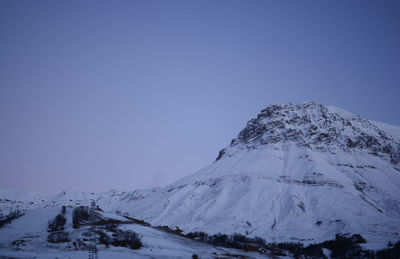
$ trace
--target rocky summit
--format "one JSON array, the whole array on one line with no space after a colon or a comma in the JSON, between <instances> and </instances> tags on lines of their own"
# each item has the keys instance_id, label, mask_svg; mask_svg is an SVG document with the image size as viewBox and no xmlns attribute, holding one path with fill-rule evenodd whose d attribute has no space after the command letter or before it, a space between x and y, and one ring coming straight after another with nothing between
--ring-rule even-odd
<instances>
[{"instance_id":1,"label":"rocky summit","mask_svg":"<svg viewBox=\"0 0 400 259\"><path fill-rule=\"evenodd\" d=\"M323 151L334 152L339 149L346 152L361 151L376 155L388 160L396 166L400 161L400 144L397 134L393 136L375 123L334 107L328 107L312 102L307 102L296 105L291 104L273 105L269 106L261 111L256 118L250 120L245 128L241 131L236 139L232 140L231 146L236 146L244 144L249 148L254 148L259 145L263 145L272 144L280 142L290 142L295 143L300 146ZM228 151L224 148L220 153L217 159L219 159Z\"/></svg>"}]
</instances>

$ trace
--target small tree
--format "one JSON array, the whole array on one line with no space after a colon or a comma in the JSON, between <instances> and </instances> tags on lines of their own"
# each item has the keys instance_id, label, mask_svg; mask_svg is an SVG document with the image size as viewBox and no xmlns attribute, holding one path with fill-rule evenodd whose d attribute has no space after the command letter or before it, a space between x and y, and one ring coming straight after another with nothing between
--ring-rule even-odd
<instances>
[{"instance_id":1,"label":"small tree","mask_svg":"<svg viewBox=\"0 0 400 259\"><path fill-rule=\"evenodd\" d=\"M78 207L73 210L73 228L77 229L82 221L88 221L89 219L89 210L86 208L82 206L80 207Z\"/></svg>"},{"instance_id":2,"label":"small tree","mask_svg":"<svg viewBox=\"0 0 400 259\"><path fill-rule=\"evenodd\" d=\"M132 231L124 231L120 230L115 233L112 241L112 245L117 246L130 247L128 248L134 249L138 249L142 247L142 244L140 239L136 233Z\"/></svg>"}]
</instances>

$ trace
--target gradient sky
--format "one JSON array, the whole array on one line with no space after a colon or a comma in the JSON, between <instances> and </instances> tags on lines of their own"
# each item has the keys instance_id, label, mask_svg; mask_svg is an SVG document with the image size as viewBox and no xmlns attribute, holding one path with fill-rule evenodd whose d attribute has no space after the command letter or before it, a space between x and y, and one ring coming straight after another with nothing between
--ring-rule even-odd
<instances>
[{"instance_id":1,"label":"gradient sky","mask_svg":"<svg viewBox=\"0 0 400 259\"><path fill-rule=\"evenodd\" d=\"M311 100L327 105L334 105L369 119L400 125L400 1L221 1L11 1L1 0L0 6L0 187L54 193L65 190L105 191L111 189L130 190L168 184L213 162L217 155L260 110L270 104Z\"/></svg>"}]
</instances>

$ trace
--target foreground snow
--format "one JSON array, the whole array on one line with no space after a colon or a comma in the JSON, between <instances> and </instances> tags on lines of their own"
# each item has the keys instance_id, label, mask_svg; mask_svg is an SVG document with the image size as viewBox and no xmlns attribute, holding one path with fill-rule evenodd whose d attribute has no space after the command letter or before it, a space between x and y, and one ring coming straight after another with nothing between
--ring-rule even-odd
<instances>
[{"instance_id":1,"label":"foreground snow","mask_svg":"<svg viewBox=\"0 0 400 259\"><path fill-rule=\"evenodd\" d=\"M15 220L10 224L0 229L0 256L5 256L21 258L88 258L88 250L75 250L72 242L84 237L83 232L89 229L84 227L77 229L72 229L72 208L67 209L67 221L65 231L71 234L71 242L53 244L47 242L47 233L48 222L54 218L60 211L59 207L47 208L36 209L29 211L23 216ZM126 218L108 213L103 213L99 212L103 219L113 219L127 222L126 224L122 224L120 228L124 230L132 230L139 234L143 245L142 249L136 250L120 247L97 245L99 258L191 258L193 254L197 254L202 258L214 258L215 256L234 255L241 255L250 258L260 258L261 255L254 253L248 253L235 249L217 248L207 244L188 239L157 229L132 223Z\"/></svg>"}]
</instances>

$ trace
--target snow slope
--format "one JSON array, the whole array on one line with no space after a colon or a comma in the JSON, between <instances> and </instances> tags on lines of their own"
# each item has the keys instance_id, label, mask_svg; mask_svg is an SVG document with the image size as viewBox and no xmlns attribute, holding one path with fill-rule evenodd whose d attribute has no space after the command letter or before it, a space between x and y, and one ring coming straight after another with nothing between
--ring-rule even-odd
<instances>
[{"instance_id":1,"label":"snow slope","mask_svg":"<svg viewBox=\"0 0 400 259\"><path fill-rule=\"evenodd\" d=\"M72 208L67 208L67 221L65 229L69 234L71 238L69 242L53 244L47 242L47 233L48 221L53 219L60 211L60 207L54 207L52 208L42 208L30 210L23 216L15 220L10 224L0 229L0 257L5 256L21 258L88 258L89 253L87 248L83 248L75 249L72 243L84 240L88 227L81 227L78 229L72 229ZM132 250L127 248L111 246L107 247L103 245L97 244L99 258L191 258L193 254L197 254L202 258L214 258L216 255L222 258L226 255L246 256L246 258L260 258L260 254L225 248L217 248L210 245L178 236L158 229L129 222L126 218L116 215L98 212L103 219L111 219L128 222L120 226L121 229L135 231L139 236L143 244L142 248L138 250Z\"/></svg>"},{"instance_id":2,"label":"snow slope","mask_svg":"<svg viewBox=\"0 0 400 259\"><path fill-rule=\"evenodd\" d=\"M19 206L24 209L66 205L89 204L92 199L105 210L114 212L118 210L156 225L178 226L186 232L201 231L209 233L238 233L265 238L267 242L299 241L307 244L332 239L338 234L360 234L366 238L368 248L375 249L386 247L388 241L400 240L400 127L369 121L335 107L327 107L311 102L296 105L286 104L269 106L249 122L227 148L221 150L216 161L210 165L166 187L128 192L112 191L100 194L63 192L57 196L47 197L45 201L32 204L22 201Z\"/></svg>"},{"instance_id":3,"label":"snow slope","mask_svg":"<svg viewBox=\"0 0 400 259\"><path fill-rule=\"evenodd\" d=\"M268 242L299 241L306 243L317 242L333 238L337 234L361 234L367 239L369 248L380 248L385 246L389 240L394 241L400 239L400 205L399 128L365 120L350 113L334 107L326 107L313 103L304 103L297 105L288 104L268 106L256 118L251 120L227 148L221 151L217 161L203 169L162 189L139 192L114 205L114 209L128 212L135 217L143 219L156 225L178 226L186 231L204 231L210 233L232 233L237 232L265 238Z\"/></svg>"}]
</instances>

